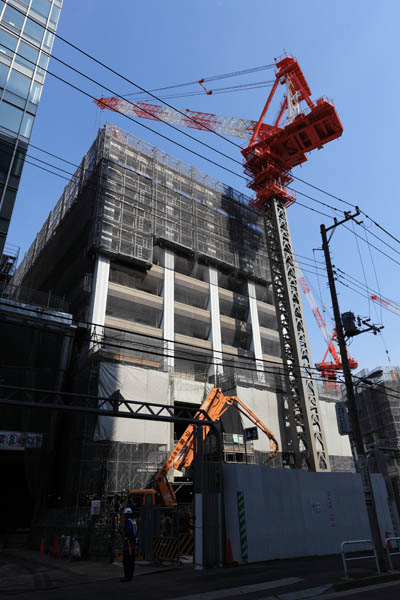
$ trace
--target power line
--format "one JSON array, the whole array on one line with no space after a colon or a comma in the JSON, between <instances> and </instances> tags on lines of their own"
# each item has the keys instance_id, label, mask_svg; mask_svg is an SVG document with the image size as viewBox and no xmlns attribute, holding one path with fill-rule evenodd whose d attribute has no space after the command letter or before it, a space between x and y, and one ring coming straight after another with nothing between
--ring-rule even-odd
<instances>
[{"instance_id":1,"label":"power line","mask_svg":"<svg viewBox=\"0 0 400 600\"><path fill-rule=\"evenodd\" d=\"M378 292L372 288L367 285L367 286L355 278L353 276L349 275L339 268L335 267L336 271L337 278L338 283L346 287L352 291L360 295L370 301L371 292L378 295ZM311 274L317 277L321 276L326 278L328 276L324 273L319 273L318 271L308 270L305 268L301 267L303 272ZM400 311L400 306L391 300L384 296L380 295L381 299L382 298L391 304L398 306ZM302 261L298 261L300 265L304 265L307 267L312 267ZM389 307L385 306L381 308L384 308L390 312L394 312ZM358 290L362 290L363 294ZM357 290L356 288L350 286L356 286ZM321 271L324 269L320 269Z\"/></svg>"},{"instance_id":2,"label":"power line","mask_svg":"<svg viewBox=\"0 0 400 600\"><path fill-rule=\"evenodd\" d=\"M133 86L165 105L172 110L197 123L196 119L166 102L141 86L107 65L93 56L66 39L56 32L51 30L37 21L36 19L15 7L15 10L34 22L38 24L46 30L51 32L54 36L84 56ZM208 129L223 140L241 149L240 145L236 143L208 127L204 125L204 129ZM85 77L89 78L93 82L100 86L101 84L81 73L76 69L52 55L50 55L64 65ZM105 86L102 87L119 98L123 97L118 93ZM128 103L135 104L126 99ZM198 140L187 134L187 135L193 139ZM176 128L168 123L171 127Z\"/></svg>"},{"instance_id":3,"label":"power line","mask_svg":"<svg viewBox=\"0 0 400 600\"><path fill-rule=\"evenodd\" d=\"M258 373L262 372L273 375L286 376L289 374L284 364L264 359L255 359L255 357L239 357L235 354L224 351L218 351L214 349L210 349L210 354L220 354L222 359L214 361L208 360L203 361L192 356L188 357L179 355L179 352L187 352L187 348L193 348L196 354L206 358L211 355L198 353L199 348L194 344L185 343L160 337L115 327L108 325L100 325L92 322L79 319L79 324L92 327L93 329L106 330L106 333L101 343L108 346L125 350L136 350L145 354L161 356L166 358L173 357L180 360L209 365L216 365L229 366L240 369ZM153 340L156 342L161 342L165 344L172 343L176 346L182 346L182 349L174 349L170 355L166 348L157 347L147 343L130 342L124 339L124 344L119 343L121 340L117 337L107 337L108 330ZM268 366L276 367L278 370L269 370L264 368L262 371L246 364L246 359L249 363L260 362ZM30 307L28 311L44 315L54 316L53 313L42 310L36 310ZM94 341L93 336L89 333L86 341ZM314 381L323 381L323 379L311 375ZM307 370L320 372L314 367L307 367ZM9 303L5 303L0 296L0 305L5 304L9 307ZM26 327L26 323L17 323L17 326ZM303 379L311 379L306 376L299 376ZM304 365L297 365L301 369L305 369ZM239 366L241 361L244 366ZM143 347L149 349L144 351ZM133 345L123 345L127 343ZM110 340L115 343L107 341Z\"/></svg>"},{"instance_id":4,"label":"power line","mask_svg":"<svg viewBox=\"0 0 400 600\"><path fill-rule=\"evenodd\" d=\"M367 279L361 252L357 237L355 237L356 244L360 261L364 278L364 281L366 289L368 289L368 286ZM371 316L370 311L370 299L368 295L368 303L369 317ZM351 223L354 234L355 232L355 227L354 222L352 219Z\"/></svg>"},{"instance_id":5,"label":"power line","mask_svg":"<svg viewBox=\"0 0 400 600\"><path fill-rule=\"evenodd\" d=\"M399 262L389 255L385 253L385 252L374 245L370 242L366 242L362 237L355 232L353 232L345 225L342 227L358 238L379 252L383 255L390 259L392 261L399 266L400 266L400 262Z\"/></svg>"},{"instance_id":6,"label":"power line","mask_svg":"<svg viewBox=\"0 0 400 600\"><path fill-rule=\"evenodd\" d=\"M239 165L242 166L242 163L236 159L214 148L208 144L201 141L171 124L156 116L156 119L168 125L180 133L182 133L186 136L225 157ZM102 87L111 93L117 95L115 91L100 83L89 76L53 55L52 56L54 59L86 79ZM219 167L224 169L233 174L247 181L249 180L246 177L231 170L209 159L169 138L167 138L170 142L177 144L187 150ZM305 197L336 212L344 212L320 200L318 200L306 194L288 186L288 189ZM135 123L144 126L135 119L116 109L112 110L124 116ZM331 219L332 217L325 213L320 212L318 213ZM146 128L156 134L161 135L156 131L146 126ZM144 108L143 111L153 116L155 115ZM79 90L94 99L96 99L86 92L85 93L80 87ZM48 71L50 75L59 78L53 72ZM65 83L69 85L73 85L66 81L61 79ZM213 133L217 133L207 127L205 128L208 129ZM231 141L224 136L222 136L227 141ZM173 107L165 103L169 108L173 108ZM129 103L137 107L133 102ZM185 115L187 114L177 111L181 114ZM236 146L240 148L240 146L236 144ZM93 58L96 62L98 60Z\"/></svg>"},{"instance_id":7,"label":"power line","mask_svg":"<svg viewBox=\"0 0 400 600\"><path fill-rule=\"evenodd\" d=\"M32 156L28 154L25 155L35 160L47 165L48 167L56 169L68 175L73 179L75 177L80 177L80 173L76 173L74 174L48 162ZM26 159L27 164L29 164L44 171L62 178L70 182L70 179L51 170L40 166ZM52 156L60 160L65 160L36 146L35 148ZM88 169L83 169L78 165L75 164L68 161L64 161L74 166L81 172ZM303 268L304 272L318 276L318 271L311 271ZM369 294L371 290L376 293L378 293L367 285L363 287ZM117 192L113 192L114 195L118 195L122 200L125 204L127 202L123 199L123 195ZM316 211L310 207L305 206L307 205L301 205L308 209L318 213L321 211ZM310 268L312 265L299 261L300 264L305 265ZM343 277L347 275L345 272L338 268L336 269L343 274ZM362 283L358 281L358 280L351 276L347 276L359 283ZM95 191L95 188L91 188L88 186L89 190ZM319 267L315 267L319 270L323 271L323 269ZM305 257L303 257L307 260L312 260ZM167 187L161 184L159 184L163 187ZM387 301L392 302L388 298ZM348 289L352 289L355 291L352 287ZM329 215L324 214L328 217ZM139 175L136 171L135 173ZM185 221L188 223L190 221ZM340 284L342 282L339 280ZM381 294L379 294L382 298ZM4 150L1 151L4 152ZM369 296L366 297L369 298Z\"/></svg>"},{"instance_id":8,"label":"power line","mask_svg":"<svg viewBox=\"0 0 400 600\"><path fill-rule=\"evenodd\" d=\"M361 289L366 290L368 294L370 294L371 291L377 293L376 290L371 289L373 288L366 287L353 277L348 275L343 271L337 267L335 268L345 277L352 279L361 285L356 286ZM70 181L69 178L54 172L49 169L36 164L26 159L27 164L29 164L44 171L57 176L65 180ZM80 173L72 174L67 171L40 159L36 157L32 157L33 159L43 163L52 168L54 168L67 174L72 178L80 176ZM318 276L320 275L326 277L326 275L318 272L319 271L311 271L307 269L301 268L304 272ZM123 195L116 192L112 193L121 197L123 202L125 203L127 202L123 199ZM299 261L300 264L310 268L312 265ZM348 285L345 286L357 292L358 291ZM89 190L95 191L95 188L88 187ZM305 206L305 208L316 211L310 207ZM317 267L318 270L323 271L323 268ZM369 300L369 295L368 296L362 295ZM339 279L339 283L345 284ZM386 298L385 297L380 295L380 297ZM388 310L390 308L384 307ZM388 298L387 300L392 303ZM184 221L188 223L190 221ZM354 283L351 284L355 285Z\"/></svg>"},{"instance_id":9,"label":"power line","mask_svg":"<svg viewBox=\"0 0 400 600\"><path fill-rule=\"evenodd\" d=\"M237 173L218 163L194 151L164 135L141 123L129 116L118 112L120 111L115 111L124 116L133 122L151 131L186 150L211 163L247 181L246 177ZM74 89L93 99L96 99L92 95L80 88L51 72L46 71L51 75L57 79L68 85ZM54 56L53 58L69 68L80 75L86 78L97 85L101 85L97 81L90 77L84 74L80 71ZM302 192L298 192L292 188L288 188L306 197L311 200L328 207L332 210L339 212L337 208L331 206L307 195ZM299 202L297 204L314 212L323 216L330 218L332 218L331 216L325 213L318 211ZM400 266L400 264L391 257L379 249L372 245L376 250L380 252ZM224 156L229 158L235 162L241 164L237 161L231 157L222 153ZM67 44L74 46L74 45L67 41L62 38ZM199 141L188 134L184 133L192 139ZM214 149L206 143L205 145L211 149ZM35 64L34 62L28 59L28 62ZM111 93L116 93L108 88L107 88ZM97 59L92 57L94 61L98 62ZM5 46L8 50L12 51L13 50ZM79 49L79 51L85 54L85 52ZM178 128L172 127L178 131L180 131ZM354 235L358 236L357 235L354 231ZM349 228L345 227L347 230ZM110 67L104 67L109 68Z\"/></svg>"},{"instance_id":10,"label":"power line","mask_svg":"<svg viewBox=\"0 0 400 600\"><path fill-rule=\"evenodd\" d=\"M378 280L377 283L377 291L368 285L366 285L358 279L336 266L334 266L335 271L337 276L341 277L339 274L359 284L369 293L372 292L382 298L393 304L397 304L390 299L382 294L380 288ZM314 265L310 265L300 259L298 262L305 265L310 268L312 267L318 270L312 273L317 276L319 270L324 273L319 275L326 277L326 271L323 263L319 261L315 261L319 264L324 266L322 267L315 267ZM315 262L311 258L295 253L296 257L303 259L309 262ZM374 269L376 273L376 270L374 265ZM337 280L340 282L340 279Z\"/></svg>"},{"instance_id":11,"label":"power line","mask_svg":"<svg viewBox=\"0 0 400 600\"><path fill-rule=\"evenodd\" d=\"M24 161L28 164L44 171L45 172L55 175L69 182L75 178L79 178L81 174L87 172L89 169L82 168L81 166L66 160L37 146L30 145L40 151L45 153L57 159L65 162L77 168L78 172L72 173L58 166L26 153L25 156L46 165L48 168L43 167L29 160ZM330 217L325 213L323 213L299 202L298 204L312 211L327 217ZM124 195L112 190L112 194L119 197L124 204L129 204L129 202L125 200ZM49 169L55 169L69 176L67 177ZM169 189L166 185L159 183L158 186L165 189ZM140 176L139 172L132 169L127 170ZM190 225L192 222L181 218L181 221ZM137 192L134 188L126 187L133 192ZM95 188L88 187L89 190L96 191ZM13 146L12 143L3 141L11 146ZM0 150L1 153L5 153L5 150ZM234 202L233 198L228 201ZM114 161L110 160L111 164ZM205 220L209 223L208 219Z\"/></svg>"},{"instance_id":12,"label":"power line","mask_svg":"<svg viewBox=\"0 0 400 600\"><path fill-rule=\"evenodd\" d=\"M360 227L366 231L371 235L380 241L386 246L396 253L396 254L400 255L400 251L399 251L394 248L389 244L383 240L382 239L367 228L361 223L357 223ZM369 241L365 242L368 243L368 242Z\"/></svg>"},{"instance_id":13,"label":"power line","mask_svg":"<svg viewBox=\"0 0 400 600\"><path fill-rule=\"evenodd\" d=\"M139 89L144 93L146 93L153 98L161 102L167 106L171 109L186 117L188 116L178 109L162 100L138 84L134 82L114 69L110 67L87 52L83 50L76 45L66 39L56 32L49 29L48 27L44 26L35 19L31 15L27 15L16 7L14 7L15 10L24 16L43 27L46 31L50 31L53 35L75 50L110 72L119 77L131 85ZM295 177L295 178L312 187L313 187L335 199L350 206L355 206L350 203L344 200L338 196L336 196L314 185L304 181L299 178ZM399 240L367 215L364 211L361 211L364 215L383 231L399 243L400 243L400 240ZM211 129L209 130L219 137L241 149L240 145L227 138L216 132ZM208 78L208 81L217 79L221 76L215 76L212 78ZM235 76L238 72L234 72L228 75ZM150 128L146 127L152 132L159 134ZM216 165L229 171L231 170L225 168L220 165ZM271 67L275 66L273 65L265 65L265 67ZM136 124L140 124L136 120L132 119ZM62 63L66 65L65 66L69 67L68 63ZM214 162L209 159L206 159L214 164ZM259 69L259 67L254 67L255 70ZM115 93L118 97L117 93L111 91L111 93ZM192 150L185 148L191 152L193 152ZM172 142L179 145L178 142ZM230 157L231 161L236 159L233 159ZM192 138L194 139L199 142L196 138ZM78 69L75 71L79 73ZM86 93L88 95L94 99L93 97ZM237 176L239 175L231 172ZM99 84L96 82L97 85L101 85ZM196 152L195 154L199 156ZM143 124L140 125L144 126Z\"/></svg>"},{"instance_id":14,"label":"power line","mask_svg":"<svg viewBox=\"0 0 400 600\"><path fill-rule=\"evenodd\" d=\"M210 159L187 147L144 124L138 121L132 117L123 113L116 109L112 110L123 116L131 121L169 141L207 161L248 182L246 177L233 171L230 169ZM242 166L241 162L203 142L176 127L170 123L166 123L175 130L184 135L225 157ZM111 93L116 94L116 92L95 80L54 55L51 57L74 72L87 79L91 82L103 87ZM76 86L47 69L47 73L60 81L96 101L96 98L81 88ZM293 188L288 187L288 189L297 193L319 204L327 207L337 212L343 212L338 209L327 204ZM315 211L323 216L332 217L319 211ZM158 121L165 123L161 118L156 117ZM35 65L34 61L27 59L31 64ZM4 47L10 51L12 50L3 44ZM148 112L154 116L152 113L143 109L145 113ZM309 208L305 205L298 203L300 205ZM214 131L210 129L211 132L215 133ZM135 103L129 102L133 105ZM227 138L223 138L229 141Z\"/></svg>"}]
</instances>

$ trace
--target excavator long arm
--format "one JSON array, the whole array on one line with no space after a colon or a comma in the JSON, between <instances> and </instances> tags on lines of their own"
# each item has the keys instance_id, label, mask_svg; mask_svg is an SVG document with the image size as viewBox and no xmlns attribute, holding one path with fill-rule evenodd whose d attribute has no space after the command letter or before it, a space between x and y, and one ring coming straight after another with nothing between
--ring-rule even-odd
<instances>
[{"instance_id":1,"label":"excavator long arm","mask_svg":"<svg viewBox=\"0 0 400 600\"><path fill-rule=\"evenodd\" d=\"M173 488L167 477L169 470L173 467L181 472L191 465L194 455L194 425L190 424L186 429L172 451L155 477L154 481L162 497L163 504L167 506L175 506L177 503ZM273 434L259 418L236 396L225 396L222 392L220 388L214 387L205 399L195 417L198 420L205 420L205 412L212 421L218 421L230 406L235 406L237 410L252 421L271 441L272 450L268 456L267 461L271 460L277 453L279 449L278 443ZM203 426L202 430L203 440L209 434L210 426Z\"/></svg>"},{"instance_id":2,"label":"excavator long arm","mask_svg":"<svg viewBox=\"0 0 400 600\"><path fill-rule=\"evenodd\" d=\"M268 428L238 397L230 397L231 400L236 403L236 407L239 412L245 416L265 434L269 439L271 443L271 451L268 456L266 462L270 461L271 459L275 457L279 450L279 445L274 435Z\"/></svg>"}]
</instances>

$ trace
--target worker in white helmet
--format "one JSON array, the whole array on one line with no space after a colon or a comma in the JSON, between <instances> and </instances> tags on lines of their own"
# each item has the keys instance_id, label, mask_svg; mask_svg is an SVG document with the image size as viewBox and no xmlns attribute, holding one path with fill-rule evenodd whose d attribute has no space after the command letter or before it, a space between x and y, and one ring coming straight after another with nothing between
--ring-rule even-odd
<instances>
[{"instance_id":1,"label":"worker in white helmet","mask_svg":"<svg viewBox=\"0 0 400 600\"><path fill-rule=\"evenodd\" d=\"M137 523L131 508L127 507L124 511L125 518L124 533L123 559L124 577L120 582L127 582L132 580L135 566L135 556L137 532Z\"/></svg>"}]
</instances>

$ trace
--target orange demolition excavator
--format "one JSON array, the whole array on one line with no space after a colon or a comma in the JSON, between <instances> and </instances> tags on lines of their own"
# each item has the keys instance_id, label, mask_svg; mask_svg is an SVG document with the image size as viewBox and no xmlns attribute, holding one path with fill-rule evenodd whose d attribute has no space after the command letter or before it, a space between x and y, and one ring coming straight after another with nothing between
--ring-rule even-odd
<instances>
[{"instance_id":1,"label":"orange demolition excavator","mask_svg":"<svg viewBox=\"0 0 400 600\"><path fill-rule=\"evenodd\" d=\"M145 504L157 504L157 492L163 506L177 506L177 500L172 486L167 477L168 473L172 467L182 472L191 465L194 455L194 433L196 425L190 424L186 429L160 470L153 479L149 488L129 490L126 504L136 507ZM219 387L214 387L202 404L194 418L200 421L205 419L205 412L212 421L219 421L222 415L232 406L248 419L269 438L271 445L271 450L267 458L268 462L279 452L279 445L274 435L258 417L236 396L225 396ZM207 437L211 426L203 425L202 430L203 440Z\"/></svg>"}]
</instances>

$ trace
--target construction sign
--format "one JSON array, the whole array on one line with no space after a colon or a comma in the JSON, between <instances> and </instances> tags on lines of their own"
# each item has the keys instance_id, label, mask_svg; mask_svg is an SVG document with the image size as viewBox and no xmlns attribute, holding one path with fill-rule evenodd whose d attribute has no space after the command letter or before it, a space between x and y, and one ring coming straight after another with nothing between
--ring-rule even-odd
<instances>
[{"instance_id":1,"label":"construction sign","mask_svg":"<svg viewBox=\"0 0 400 600\"><path fill-rule=\"evenodd\" d=\"M22 451L26 448L29 449L42 447L42 442L43 434L39 433L18 432L12 431L0 431L0 450L18 450Z\"/></svg>"}]
</instances>

